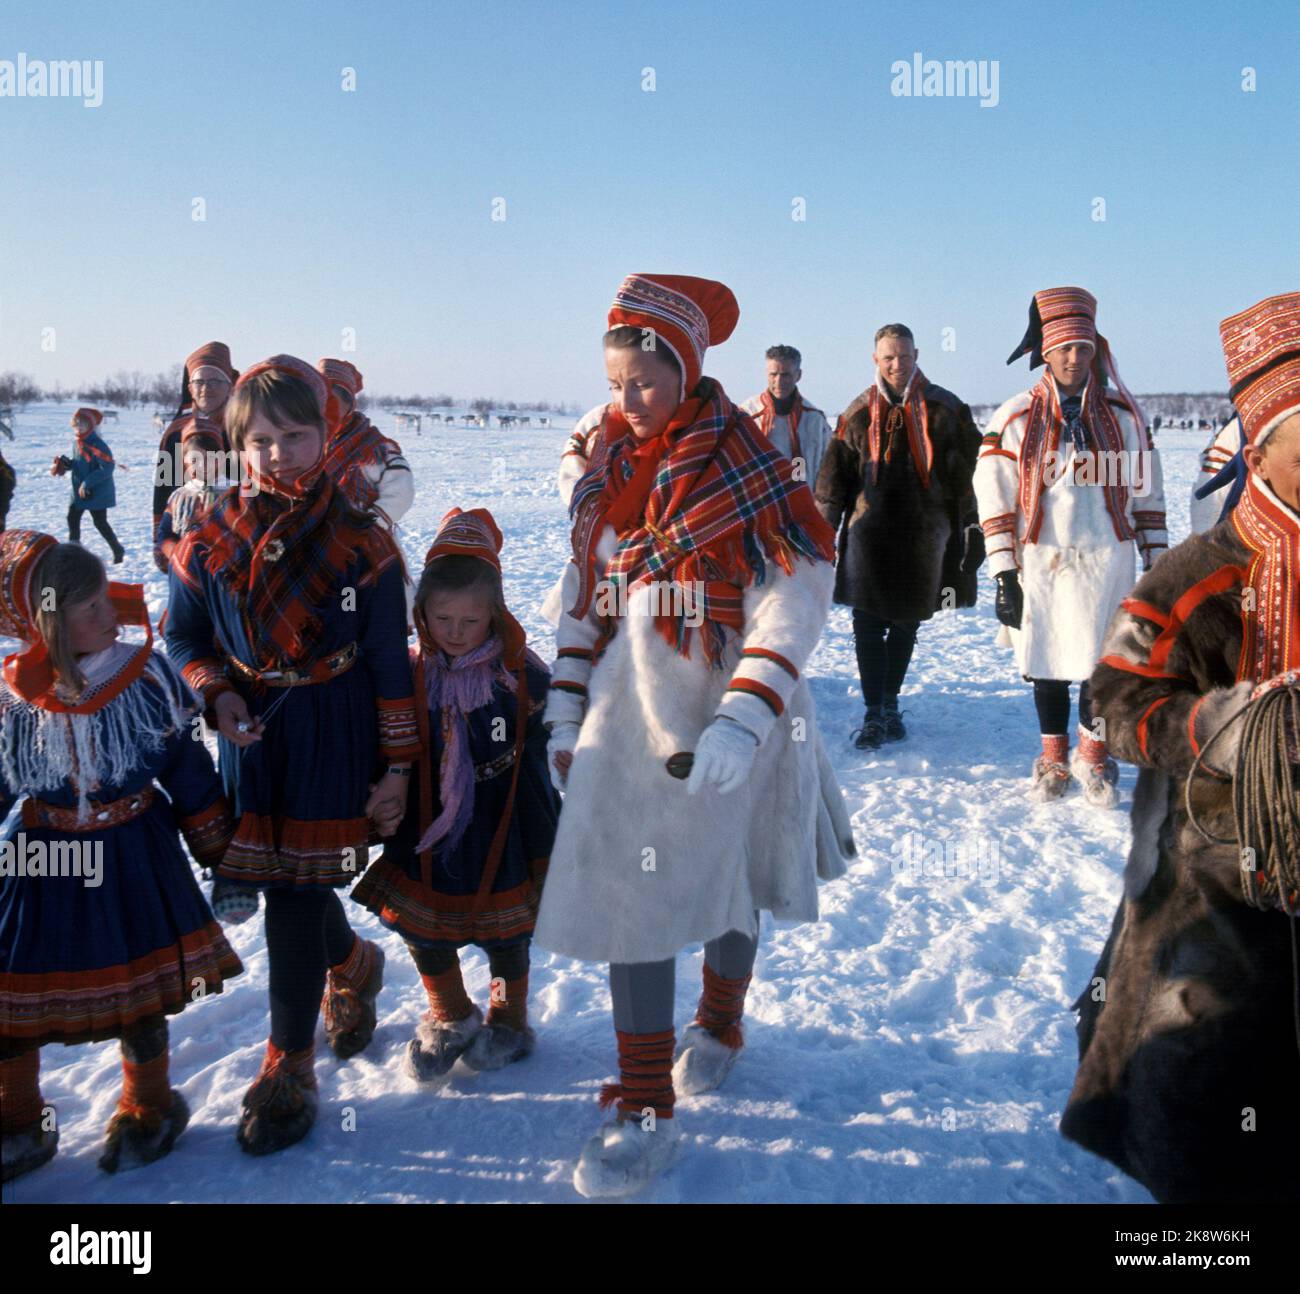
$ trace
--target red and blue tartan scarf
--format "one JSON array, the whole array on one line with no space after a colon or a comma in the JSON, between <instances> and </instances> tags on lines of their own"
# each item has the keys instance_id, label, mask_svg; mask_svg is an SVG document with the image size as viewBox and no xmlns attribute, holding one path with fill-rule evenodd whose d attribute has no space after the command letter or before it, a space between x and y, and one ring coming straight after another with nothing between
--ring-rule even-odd
<instances>
[{"instance_id":1,"label":"red and blue tartan scarf","mask_svg":"<svg viewBox=\"0 0 1300 1294\"><path fill-rule=\"evenodd\" d=\"M376 465L383 466L403 451L397 442L385 436L360 411L354 411L344 424L329 435L324 452L324 468L355 509L365 512L372 510L378 498L378 486L367 475L366 468Z\"/></svg>"},{"instance_id":2,"label":"red and blue tartan scarf","mask_svg":"<svg viewBox=\"0 0 1300 1294\"><path fill-rule=\"evenodd\" d=\"M246 664L262 669L291 667L311 662L322 630L321 609L339 597L341 577L360 560L369 567L360 578L365 585L400 556L388 531L369 516L356 512L319 463L289 485L254 472L255 493L245 494L235 486L218 498L200 525L189 532L173 555L183 577L196 587L199 583L191 569L195 548L207 548L206 571L220 578L238 599L255 660Z\"/></svg>"},{"instance_id":3,"label":"red and blue tartan scarf","mask_svg":"<svg viewBox=\"0 0 1300 1294\"><path fill-rule=\"evenodd\" d=\"M1047 455L1060 456L1063 424L1059 393L1048 369L1033 389L1019 459L1018 505L1025 522L1023 543L1036 543L1043 519L1042 496L1048 471ZM1123 433L1097 376L1094 372L1089 378L1083 394L1080 419L1090 439L1093 453L1121 454L1125 449ZM1107 479L1103 485L1107 510L1117 537L1121 542L1135 537L1126 515L1129 491L1124 481L1126 473L1118 473L1119 480Z\"/></svg>"},{"instance_id":4,"label":"red and blue tartan scarf","mask_svg":"<svg viewBox=\"0 0 1300 1294\"><path fill-rule=\"evenodd\" d=\"M701 617L705 652L711 666L721 668L727 629L743 629L743 589L764 579L768 558L792 575L797 556L812 561L834 561L835 534L818 512L807 484L793 479L791 463L761 434L751 416L732 404L716 381L705 379L702 393L682 403L663 435L663 449L641 513L619 532L619 544L604 574L612 589L623 592L602 624L604 640L614 635L617 615L626 609L626 596L641 582L660 581L693 588L689 608L683 595L662 600L655 624L667 642L689 658L691 629L688 618ZM571 501L573 559L580 573L577 602L568 614L582 619L596 594L596 546L610 515L619 516L623 493L637 472L637 443L625 420L610 406L602 421L588 469L575 487Z\"/></svg>"},{"instance_id":5,"label":"red and blue tartan scarf","mask_svg":"<svg viewBox=\"0 0 1300 1294\"><path fill-rule=\"evenodd\" d=\"M896 405L888 399L879 379L852 403L841 416L835 433L836 439L848 439L849 422L864 406L868 412L866 456L871 465L872 485L878 484L880 462L891 463L900 433L905 433L914 466L922 487L929 490L934 460L934 452L925 397L929 382L917 366L913 372L902 402Z\"/></svg>"}]
</instances>

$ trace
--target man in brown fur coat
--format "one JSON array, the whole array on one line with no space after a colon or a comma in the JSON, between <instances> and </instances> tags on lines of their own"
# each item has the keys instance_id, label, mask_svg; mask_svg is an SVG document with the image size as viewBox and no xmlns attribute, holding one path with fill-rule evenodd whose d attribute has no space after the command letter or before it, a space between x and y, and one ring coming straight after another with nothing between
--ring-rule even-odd
<instances>
[{"instance_id":1,"label":"man in brown fur coat","mask_svg":"<svg viewBox=\"0 0 1300 1294\"><path fill-rule=\"evenodd\" d=\"M949 391L928 382L919 369L913 333L903 324L890 324L876 332L874 357L878 380L851 403L840 418L817 477L815 495L820 511L839 532L834 601L852 607L855 642L866 714L854 737L857 749L872 749L905 736L897 699L910 662L920 622L942 609L975 605L977 571L985 553L971 482L981 440L968 407Z\"/></svg>"},{"instance_id":2,"label":"man in brown fur coat","mask_svg":"<svg viewBox=\"0 0 1300 1294\"><path fill-rule=\"evenodd\" d=\"M1115 613L1092 685L1093 703L1117 756L1140 766L1123 900L1093 979L1078 1001L1080 1065L1060 1128L1066 1136L1116 1164L1164 1202L1300 1199L1300 1021L1293 1018L1293 940L1300 895L1281 894L1279 909L1262 910L1244 901L1239 832L1232 799L1245 710L1266 690L1300 676L1300 454L1300 292L1267 299L1221 324L1232 390L1248 441L1244 454L1251 473L1236 508L1212 529L1189 539L1160 559ZM1191 776L1189 816L1185 787Z\"/></svg>"}]
</instances>

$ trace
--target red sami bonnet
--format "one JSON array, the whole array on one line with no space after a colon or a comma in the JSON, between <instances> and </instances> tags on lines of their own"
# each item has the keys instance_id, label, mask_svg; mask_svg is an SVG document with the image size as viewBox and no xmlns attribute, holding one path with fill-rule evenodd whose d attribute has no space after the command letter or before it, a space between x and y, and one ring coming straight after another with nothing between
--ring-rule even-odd
<instances>
[{"instance_id":1,"label":"red sami bonnet","mask_svg":"<svg viewBox=\"0 0 1300 1294\"><path fill-rule=\"evenodd\" d=\"M111 692L98 694L93 702L83 706L61 702L53 692L57 681L45 642L36 624L37 598L32 582L40 561L59 542L47 534L29 530L6 530L0 537L0 633L23 640L28 646L4 659L3 678L13 692L23 699L46 709L77 713L98 709L140 675L151 651L152 633L142 586L109 581L108 591L121 623L145 626L148 640L117 678Z\"/></svg>"},{"instance_id":2,"label":"red sami bonnet","mask_svg":"<svg viewBox=\"0 0 1300 1294\"><path fill-rule=\"evenodd\" d=\"M704 354L708 347L725 342L733 332L739 317L739 306L732 291L721 282L688 276L651 274L631 274L623 282L608 313L608 328L635 326L651 332L656 340L665 343L677 360L683 376L681 400L693 392L702 375Z\"/></svg>"},{"instance_id":3,"label":"red sami bonnet","mask_svg":"<svg viewBox=\"0 0 1300 1294\"><path fill-rule=\"evenodd\" d=\"M500 553L503 537L490 511L480 508L467 511L454 507L443 516L433 544L426 554L424 564L426 568L437 559L450 556L468 556L485 562L501 573ZM508 669L518 669L523 663L525 647L525 632L517 620L506 609L502 628L503 660ZM421 646L426 653L433 654L437 649L425 622L422 606L415 606L414 617Z\"/></svg>"}]
</instances>

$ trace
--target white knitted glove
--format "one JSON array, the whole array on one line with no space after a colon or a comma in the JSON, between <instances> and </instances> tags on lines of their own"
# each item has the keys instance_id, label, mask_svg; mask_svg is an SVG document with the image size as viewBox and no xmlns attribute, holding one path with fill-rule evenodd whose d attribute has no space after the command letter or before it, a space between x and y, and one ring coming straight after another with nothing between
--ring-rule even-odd
<instances>
[{"instance_id":1,"label":"white knitted glove","mask_svg":"<svg viewBox=\"0 0 1300 1294\"><path fill-rule=\"evenodd\" d=\"M571 754L576 747L581 725L575 722L561 721L551 725L547 746L547 761L552 783L557 791L564 791L567 777L556 765L556 755L567 752Z\"/></svg>"},{"instance_id":2,"label":"white knitted glove","mask_svg":"<svg viewBox=\"0 0 1300 1294\"><path fill-rule=\"evenodd\" d=\"M696 794L705 786L712 786L722 795L739 788L749 775L759 743L758 737L742 724L729 718L720 716L715 718L699 739L694 752L694 762L686 787L688 794Z\"/></svg>"}]
</instances>

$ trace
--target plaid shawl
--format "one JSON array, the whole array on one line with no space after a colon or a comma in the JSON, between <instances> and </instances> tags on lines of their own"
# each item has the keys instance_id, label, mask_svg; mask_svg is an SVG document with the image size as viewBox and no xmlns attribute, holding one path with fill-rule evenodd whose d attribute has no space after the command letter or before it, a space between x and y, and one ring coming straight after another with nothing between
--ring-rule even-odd
<instances>
[{"instance_id":1,"label":"plaid shawl","mask_svg":"<svg viewBox=\"0 0 1300 1294\"><path fill-rule=\"evenodd\" d=\"M360 583L371 583L399 555L391 536L369 516L356 512L319 464L288 487L269 477L254 476L258 491L245 496L237 486L220 495L202 521L181 542L173 556L182 577L196 587L199 582L193 569L197 549L206 549L205 570L223 580L240 602L255 660L246 663L263 670L308 664L316 651L321 628L320 609L337 597L341 577L359 558L370 566Z\"/></svg>"},{"instance_id":2,"label":"plaid shawl","mask_svg":"<svg viewBox=\"0 0 1300 1294\"><path fill-rule=\"evenodd\" d=\"M401 454L401 445L384 435L359 411L353 413L344 425L330 434L324 452L324 469L353 506L360 511L371 511L378 498L378 488L366 474L366 468L375 465L386 465L392 458Z\"/></svg>"},{"instance_id":3,"label":"plaid shawl","mask_svg":"<svg viewBox=\"0 0 1300 1294\"><path fill-rule=\"evenodd\" d=\"M791 575L798 555L812 562L834 560L835 534L817 511L808 484L793 480L791 463L762 436L751 416L732 404L718 383L706 378L703 394L685 402L664 434L665 447L641 517L622 532L604 577L621 595L644 581L677 585L677 596L661 599L656 624L664 639L689 658L691 628L686 619L701 615L705 651L711 666L721 668L727 629L743 629L743 589L764 580L768 557ZM578 599L570 614L582 618L596 593L596 545L613 503L606 485L612 476L625 485L634 475L635 440L622 417L610 407L603 419L588 470L576 485L571 501L573 559L580 572ZM613 615L603 616L604 640L612 637L627 600L619 596ZM691 606L683 605L682 584L692 588Z\"/></svg>"},{"instance_id":4,"label":"plaid shawl","mask_svg":"<svg viewBox=\"0 0 1300 1294\"><path fill-rule=\"evenodd\" d=\"M1043 521L1042 494L1048 472L1047 454L1059 454L1063 421L1058 392L1049 370L1033 388L1026 427L1020 448L1018 502L1021 515L1025 518L1024 543L1036 542ZM1094 372L1084 391L1080 419L1092 442L1092 449L1116 455L1122 454L1124 447L1123 433L1106 397L1104 389ZM1136 538L1126 516L1129 489L1121 480L1103 483L1106 504L1117 538L1121 541Z\"/></svg>"}]
</instances>

